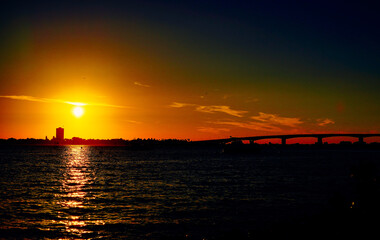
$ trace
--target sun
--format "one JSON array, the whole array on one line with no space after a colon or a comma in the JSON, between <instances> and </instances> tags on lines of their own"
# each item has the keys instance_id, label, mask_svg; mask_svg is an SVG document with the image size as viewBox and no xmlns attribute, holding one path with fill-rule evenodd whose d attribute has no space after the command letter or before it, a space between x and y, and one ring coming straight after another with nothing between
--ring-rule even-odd
<instances>
[{"instance_id":1,"label":"sun","mask_svg":"<svg viewBox=\"0 0 380 240\"><path fill-rule=\"evenodd\" d=\"M72 112L75 117L80 118L84 113L84 109L82 107L78 106L77 106L73 108Z\"/></svg>"}]
</instances>

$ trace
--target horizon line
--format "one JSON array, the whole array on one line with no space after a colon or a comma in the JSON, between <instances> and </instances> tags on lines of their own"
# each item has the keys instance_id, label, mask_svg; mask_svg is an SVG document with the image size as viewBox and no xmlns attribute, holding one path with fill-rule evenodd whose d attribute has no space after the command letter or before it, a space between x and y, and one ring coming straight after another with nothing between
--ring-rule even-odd
<instances>
[{"instance_id":1,"label":"horizon line","mask_svg":"<svg viewBox=\"0 0 380 240\"><path fill-rule=\"evenodd\" d=\"M139 137L131 139L125 139L121 137L119 138L83 138L75 136L71 138L63 138L71 141L73 138L78 138L84 140L134 140L138 139L151 140L185 140L193 142L217 141L230 140L248 140L258 138L255 140L261 140L267 138L274 138L272 139L281 138L310 138L308 137L314 138L318 136L322 136L323 138L336 137L351 137L355 138L361 135L364 135L364 137L380 137L380 133L367 133L351 132L339 133L313 133L291 134L279 134L263 135L259 135L244 137L236 137L232 136L225 138L206 139L202 140L192 140L189 138L155 138L151 137L147 138L139 138ZM56 139L54 135L52 139L46 138L36 138L32 137L22 138L16 138L12 137L4 138L0 138L0 140L7 140L11 139L22 140L33 139L38 140L51 140ZM63 127L58 127L61 128Z\"/></svg>"}]
</instances>

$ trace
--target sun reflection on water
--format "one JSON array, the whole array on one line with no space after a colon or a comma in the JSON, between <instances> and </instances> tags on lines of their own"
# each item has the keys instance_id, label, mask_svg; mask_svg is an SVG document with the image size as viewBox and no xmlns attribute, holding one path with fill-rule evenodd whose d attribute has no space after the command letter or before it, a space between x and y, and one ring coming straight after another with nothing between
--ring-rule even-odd
<instances>
[{"instance_id":1,"label":"sun reflection on water","mask_svg":"<svg viewBox=\"0 0 380 240\"><path fill-rule=\"evenodd\" d=\"M69 146L65 155L66 162L61 185L61 195L58 202L61 210L58 214L59 220L58 224L64 225L66 232L77 236L81 237L85 234L89 234L94 233L86 228L86 226L104 224L104 221L93 220L89 217L89 213L93 207L88 202L95 197L91 195L91 185L94 181L94 173L90 165L89 157L90 149L89 147L79 146Z\"/></svg>"}]
</instances>

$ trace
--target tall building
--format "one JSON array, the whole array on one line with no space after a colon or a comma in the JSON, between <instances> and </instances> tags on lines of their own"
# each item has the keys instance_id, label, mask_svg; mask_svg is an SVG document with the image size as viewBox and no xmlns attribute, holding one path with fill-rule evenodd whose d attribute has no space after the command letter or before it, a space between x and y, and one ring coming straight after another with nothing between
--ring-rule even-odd
<instances>
[{"instance_id":1,"label":"tall building","mask_svg":"<svg viewBox=\"0 0 380 240\"><path fill-rule=\"evenodd\" d=\"M60 128L56 128L56 139L57 141L62 142L64 139L64 128L58 127Z\"/></svg>"}]
</instances>

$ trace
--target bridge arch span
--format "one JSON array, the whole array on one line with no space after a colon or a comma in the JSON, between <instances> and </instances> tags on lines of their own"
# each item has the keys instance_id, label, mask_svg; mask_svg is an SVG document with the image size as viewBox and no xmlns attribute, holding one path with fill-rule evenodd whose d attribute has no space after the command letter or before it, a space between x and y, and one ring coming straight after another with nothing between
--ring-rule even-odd
<instances>
[{"instance_id":1,"label":"bridge arch span","mask_svg":"<svg viewBox=\"0 0 380 240\"><path fill-rule=\"evenodd\" d=\"M302 134L280 135L271 135L263 136L241 137L232 137L223 139L219 139L200 141L196 141L199 142L205 142L212 143L225 144L229 142L242 141L247 140L251 142L251 143L259 140L268 139L281 139L282 144L286 144L287 139L300 138L307 138L311 137L313 138L317 138L317 144L322 144L324 138L337 137L352 137L357 138L359 143L364 143L364 138L373 137L379 137L380 140L380 133L378 134L362 133L349 133L351 134L345 133L344 134L338 133L329 133L327 134Z\"/></svg>"},{"instance_id":2,"label":"bridge arch span","mask_svg":"<svg viewBox=\"0 0 380 240\"><path fill-rule=\"evenodd\" d=\"M312 136L307 136L305 137L297 137L289 138L286 140L286 144L314 144L318 142L318 137Z\"/></svg>"},{"instance_id":3,"label":"bridge arch span","mask_svg":"<svg viewBox=\"0 0 380 240\"><path fill-rule=\"evenodd\" d=\"M360 137L354 136L328 136L323 138L323 140L330 142L328 143L333 143L337 144L343 141L344 142L350 142L352 143L359 142L361 139L364 143L364 137L362 140Z\"/></svg>"}]
</instances>

